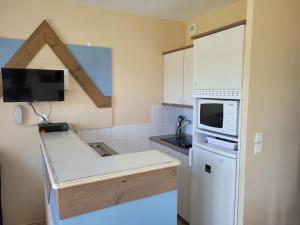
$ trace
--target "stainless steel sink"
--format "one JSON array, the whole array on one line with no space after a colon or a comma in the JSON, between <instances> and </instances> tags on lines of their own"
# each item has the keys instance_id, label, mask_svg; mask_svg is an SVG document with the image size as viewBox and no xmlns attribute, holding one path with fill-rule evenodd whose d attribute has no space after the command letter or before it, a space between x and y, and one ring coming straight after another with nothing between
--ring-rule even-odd
<instances>
[{"instance_id":1,"label":"stainless steel sink","mask_svg":"<svg viewBox=\"0 0 300 225\"><path fill-rule=\"evenodd\" d=\"M89 143L89 146L93 148L101 157L105 157L114 155L118 154L118 153L108 146L103 142L98 142L96 143Z\"/></svg>"}]
</instances>

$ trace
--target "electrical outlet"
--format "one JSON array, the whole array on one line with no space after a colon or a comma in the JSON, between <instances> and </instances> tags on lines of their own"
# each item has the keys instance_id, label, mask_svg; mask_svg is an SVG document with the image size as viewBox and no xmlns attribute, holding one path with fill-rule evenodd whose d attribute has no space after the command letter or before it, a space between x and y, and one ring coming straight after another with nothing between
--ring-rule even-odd
<instances>
[{"instance_id":1,"label":"electrical outlet","mask_svg":"<svg viewBox=\"0 0 300 225\"><path fill-rule=\"evenodd\" d=\"M259 132L261 133L257 133L255 134L255 138L254 142L257 143L262 143L264 139L264 137L263 133Z\"/></svg>"},{"instance_id":2,"label":"electrical outlet","mask_svg":"<svg viewBox=\"0 0 300 225\"><path fill-rule=\"evenodd\" d=\"M255 144L254 147L254 154L259 154L263 152L263 144Z\"/></svg>"}]
</instances>

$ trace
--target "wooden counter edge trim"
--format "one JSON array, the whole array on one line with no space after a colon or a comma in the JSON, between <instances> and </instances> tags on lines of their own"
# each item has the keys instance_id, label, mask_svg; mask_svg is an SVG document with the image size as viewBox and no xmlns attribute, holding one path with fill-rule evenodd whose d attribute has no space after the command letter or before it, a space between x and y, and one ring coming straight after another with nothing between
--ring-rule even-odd
<instances>
[{"instance_id":1,"label":"wooden counter edge trim","mask_svg":"<svg viewBox=\"0 0 300 225\"><path fill-rule=\"evenodd\" d=\"M177 107L188 108L193 108L193 105L178 104L164 103L162 103L162 105L167 106Z\"/></svg>"},{"instance_id":2,"label":"wooden counter edge trim","mask_svg":"<svg viewBox=\"0 0 300 225\"><path fill-rule=\"evenodd\" d=\"M177 166L168 168L135 174L127 176L81 185L57 190L57 206L60 219L64 219L113 206L120 204L170 191L175 190L177 185Z\"/></svg>"},{"instance_id":3,"label":"wooden counter edge trim","mask_svg":"<svg viewBox=\"0 0 300 225\"><path fill-rule=\"evenodd\" d=\"M163 52L162 55L163 55L175 52L190 48L193 48L193 45L189 45L182 47L170 50Z\"/></svg>"},{"instance_id":4,"label":"wooden counter edge trim","mask_svg":"<svg viewBox=\"0 0 300 225\"><path fill-rule=\"evenodd\" d=\"M206 32L195 35L191 37L192 40L207 36L212 34L220 32L234 27L242 25L246 25L246 20L243 20L239 21L223 26Z\"/></svg>"}]
</instances>

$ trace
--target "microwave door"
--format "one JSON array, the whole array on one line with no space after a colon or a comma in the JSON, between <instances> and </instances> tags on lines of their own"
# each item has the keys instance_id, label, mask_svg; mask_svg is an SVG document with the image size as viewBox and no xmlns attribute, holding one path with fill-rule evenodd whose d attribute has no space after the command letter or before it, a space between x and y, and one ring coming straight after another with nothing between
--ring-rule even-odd
<instances>
[{"instance_id":1,"label":"microwave door","mask_svg":"<svg viewBox=\"0 0 300 225\"><path fill-rule=\"evenodd\" d=\"M214 128L218 128L222 129L223 127L223 121L224 109L224 105L220 103L203 103L205 104L201 104L200 113L200 124L202 124L206 126Z\"/></svg>"},{"instance_id":2,"label":"microwave door","mask_svg":"<svg viewBox=\"0 0 300 225\"><path fill-rule=\"evenodd\" d=\"M239 113L238 105L238 101L220 100L206 100L198 99L198 106L197 113L198 117L197 120L198 128L203 129L214 132L230 135L237 136L238 118L238 111Z\"/></svg>"}]
</instances>

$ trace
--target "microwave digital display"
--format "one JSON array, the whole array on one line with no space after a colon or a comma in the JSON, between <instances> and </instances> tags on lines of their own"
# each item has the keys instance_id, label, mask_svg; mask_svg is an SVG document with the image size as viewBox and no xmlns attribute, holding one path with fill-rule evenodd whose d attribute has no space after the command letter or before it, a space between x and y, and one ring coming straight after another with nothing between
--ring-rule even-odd
<instances>
[{"instance_id":1,"label":"microwave digital display","mask_svg":"<svg viewBox=\"0 0 300 225\"><path fill-rule=\"evenodd\" d=\"M224 108L223 104L211 103L202 103L200 109L200 123L207 126L212 127L219 128L223 128L223 120Z\"/></svg>"}]
</instances>

